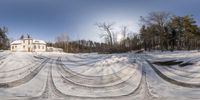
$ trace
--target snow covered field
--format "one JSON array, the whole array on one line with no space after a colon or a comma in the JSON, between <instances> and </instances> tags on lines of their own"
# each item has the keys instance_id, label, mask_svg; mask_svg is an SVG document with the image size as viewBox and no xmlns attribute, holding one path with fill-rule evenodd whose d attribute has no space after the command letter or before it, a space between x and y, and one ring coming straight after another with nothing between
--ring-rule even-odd
<instances>
[{"instance_id":1,"label":"snow covered field","mask_svg":"<svg viewBox=\"0 0 200 100\"><path fill-rule=\"evenodd\" d=\"M58 53L34 53L12 52L6 51L4 52L0 52L0 99L16 99L20 100L25 99L41 100L45 99L50 100L58 99L71 100L194 100L200 100L200 52L194 51L157 52L147 52L139 54L130 53L116 54L102 54L90 53L80 54Z\"/></svg>"}]
</instances>

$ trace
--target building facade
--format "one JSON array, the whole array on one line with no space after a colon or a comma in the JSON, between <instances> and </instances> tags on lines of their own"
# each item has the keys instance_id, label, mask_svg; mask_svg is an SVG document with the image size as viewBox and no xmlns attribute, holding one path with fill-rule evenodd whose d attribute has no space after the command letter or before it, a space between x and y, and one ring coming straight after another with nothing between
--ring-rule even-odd
<instances>
[{"instance_id":1,"label":"building facade","mask_svg":"<svg viewBox=\"0 0 200 100\"><path fill-rule=\"evenodd\" d=\"M30 38L32 37L28 37L26 38L22 38L19 40L13 41L10 46L11 46L10 49L11 47L11 51L16 52L45 52L46 50L46 42L42 40L37 40Z\"/></svg>"}]
</instances>

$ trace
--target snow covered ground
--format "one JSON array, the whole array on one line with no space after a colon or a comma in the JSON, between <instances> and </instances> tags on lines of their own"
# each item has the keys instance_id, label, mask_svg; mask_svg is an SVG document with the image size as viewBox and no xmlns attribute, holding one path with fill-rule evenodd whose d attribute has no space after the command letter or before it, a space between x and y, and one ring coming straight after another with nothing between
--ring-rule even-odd
<instances>
[{"instance_id":1,"label":"snow covered ground","mask_svg":"<svg viewBox=\"0 0 200 100\"><path fill-rule=\"evenodd\" d=\"M0 96L1 100L13 99L22 100L22 99L49 100L61 99L66 100L131 100L200 100L200 52L194 51L157 52L147 52L139 54L128 53L118 54L107 54L87 53L81 54L59 53L52 53L48 52L44 53L35 53L13 52L6 51L4 52L0 52Z\"/></svg>"}]
</instances>

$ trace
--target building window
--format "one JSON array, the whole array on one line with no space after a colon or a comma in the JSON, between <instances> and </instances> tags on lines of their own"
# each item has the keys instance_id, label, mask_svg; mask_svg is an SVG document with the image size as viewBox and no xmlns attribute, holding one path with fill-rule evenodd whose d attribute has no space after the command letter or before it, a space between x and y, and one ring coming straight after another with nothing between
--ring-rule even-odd
<instances>
[{"instance_id":1,"label":"building window","mask_svg":"<svg viewBox=\"0 0 200 100\"><path fill-rule=\"evenodd\" d=\"M30 45L30 40L28 40L28 44Z\"/></svg>"},{"instance_id":2,"label":"building window","mask_svg":"<svg viewBox=\"0 0 200 100\"><path fill-rule=\"evenodd\" d=\"M14 47L17 48L17 46Z\"/></svg>"},{"instance_id":3,"label":"building window","mask_svg":"<svg viewBox=\"0 0 200 100\"><path fill-rule=\"evenodd\" d=\"M12 49L14 49L14 46L12 46Z\"/></svg>"},{"instance_id":4,"label":"building window","mask_svg":"<svg viewBox=\"0 0 200 100\"><path fill-rule=\"evenodd\" d=\"M35 50L37 48L35 44L34 47Z\"/></svg>"},{"instance_id":5,"label":"building window","mask_svg":"<svg viewBox=\"0 0 200 100\"><path fill-rule=\"evenodd\" d=\"M25 40L23 40L23 43L25 43Z\"/></svg>"},{"instance_id":6,"label":"building window","mask_svg":"<svg viewBox=\"0 0 200 100\"><path fill-rule=\"evenodd\" d=\"M40 46L38 46L38 49L40 49Z\"/></svg>"},{"instance_id":7,"label":"building window","mask_svg":"<svg viewBox=\"0 0 200 100\"><path fill-rule=\"evenodd\" d=\"M44 49L44 46L42 46L42 49Z\"/></svg>"},{"instance_id":8,"label":"building window","mask_svg":"<svg viewBox=\"0 0 200 100\"><path fill-rule=\"evenodd\" d=\"M25 48L25 45L23 45L23 48Z\"/></svg>"}]
</instances>

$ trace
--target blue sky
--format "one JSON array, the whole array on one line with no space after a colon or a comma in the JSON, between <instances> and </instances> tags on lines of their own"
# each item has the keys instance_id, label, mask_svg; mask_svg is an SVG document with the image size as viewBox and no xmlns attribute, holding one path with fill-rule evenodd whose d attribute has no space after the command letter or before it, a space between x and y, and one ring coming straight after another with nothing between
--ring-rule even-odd
<instances>
[{"instance_id":1,"label":"blue sky","mask_svg":"<svg viewBox=\"0 0 200 100\"><path fill-rule=\"evenodd\" d=\"M102 41L99 37L100 32L94 23L101 22L115 23L114 27L117 31L121 26L128 26L129 30L137 33L139 29L139 16L146 16L149 12L158 11L166 11L176 15L193 15L197 19L198 25L200 21L200 12L199 14L200 9L199 4L200 6L200 0L0 0L0 26L4 26L8 27L9 33L9 37L15 39L19 38L21 34L25 34L29 33L33 37L38 39L42 39L48 41L54 41L56 36L60 34L66 33L70 36L71 40L80 39L88 39L96 41Z\"/></svg>"}]
</instances>

